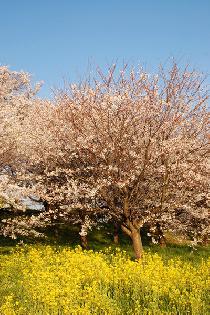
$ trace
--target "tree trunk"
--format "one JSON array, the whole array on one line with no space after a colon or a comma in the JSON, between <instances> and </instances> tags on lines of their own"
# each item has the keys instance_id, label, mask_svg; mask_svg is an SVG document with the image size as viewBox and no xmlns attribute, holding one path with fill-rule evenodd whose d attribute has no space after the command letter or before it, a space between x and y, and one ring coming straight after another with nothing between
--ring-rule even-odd
<instances>
[{"instance_id":1,"label":"tree trunk","mask_svg":"<svg viewBox=\"0 0 210 315\"><path fill-rule=\"evenodd\" d=\"M119 224L115 222L114 225L114 237L113 241L114 239L114 244L118 245L119 243L119 235L120 225Z\"/></svg>"},{"instance_id":2,"label":"tree trunk","mask_svg":"<svg viewBox=\"0 0 210 315\"><path fill-rule=\"evenodd\" d=\"M133 243L133 247L136 259L139 260L142 258L143 254L143 248L140 234L140 230L138 229L133 229L131 232L131 238Z\"/></svg>"},{"instance_id":3,"label":"tree trunk","mask_svg":"<svg viewBox=\"0 0 210 315\"><path fill-rule=\"evenodd\" d=\"M81 247L84 249L89 249L88 241L87 236L88 235L80 235Z\"/></svg>"},{"instance_id":4,"label":"tree trunk","mask_svg":"<svg viewBox=\"0 0 210 315\"><path fill-rule=\"evenodd\" d=\"M57 227L55 226L54 230L54 234L56 238L56 240L59 236L59 231Z\"/></svg>"},{"instance_id":5,"label":"tree trunk","mask_svg":"<svg viewBox=\"0 0 210 315\"><path fill-rule=\"evenodd\" d=\"M124 232L132 239L133 247L136 259L139 260L142 258L143 254L143 249L140 232L140 227L136 226L138 224L132 224L132 223L128 221L127 224L122 224L121 227L123 231Z\"/></svg>"},{"instance_id":6,"label":"tree trunk","mask_svg":"<svg viewBox=\"0 0 210 315\"><path fill-rule=\"evenodd\" d=\"M123 208L123 212L126 220L125 219L125 224L123 224L121 225L122 229L125 233L131 237L133 243L133 247L136 259L139 260L142 258L143 254L143 249L140 232L140 228L142 227L143 223L142 221L137 219L131 221L130 219L131 211L129 207L129 195L128 190L126 187L124 190L125 195Z\"/></svg>"},{"instance_id":7,"label":"tree trunk","mask_svg":"<svg viewBox=\"0 0 210 315\"><path fill-rule=\"evenodd\" d=\"M161 228L161 226L158 222L156 226L158 237L158 242L161 248L162 247L166 247L166 242L163 232Z\"/></svg>"},{"instance_id":8,"label":"tree trunk","mask_svg":"<svg viewBox=\"0 0 210 315\"><path fill-rule=\"evenodd\" d=\"M80 239L81 245L83 249L89 249L88 241L88 237L87 237L89 229L89 225L87 221L88 217L89 216L85 216L81 214L81 223L80 230L79 235L80 233Z\"/></svg>"},{"instance_id":9,"label":"tree trunk","mask_svg":"<svg viewBox=\"0 0 210 315\"><path fill-rule=\"evenodd\" d=\"M164 236L160 236L159 241L160 247L164 248L165 246L166 248L166 244L165 237Z\"/></svg>"}]
</instances>

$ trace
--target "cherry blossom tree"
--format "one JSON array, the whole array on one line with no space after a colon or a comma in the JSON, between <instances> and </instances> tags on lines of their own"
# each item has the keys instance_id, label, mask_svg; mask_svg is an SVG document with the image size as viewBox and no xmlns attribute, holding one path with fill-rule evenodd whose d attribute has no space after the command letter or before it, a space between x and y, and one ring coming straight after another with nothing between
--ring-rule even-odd
<instances>
[{"instance_id":1,"label":"cherry blossom tree","mask_svg":"<svg viewBox=\"0 0 210 315\"><path fill-rule=\"evenodd\" d=\"M7 66L1 66L0 69L0 192L1 208L9 207L11 216L13 217L15 212L20 211L24 212L25 208L21 200L24 195L24 191L18 183L16 176L16 170L17 162L21 163L20 154L21 150L20 143L20 138L22 127L24 124L24 120L27 116L27 111L34 101L34 97L38 90L41 84L37 84L33 89L30 80L30 75L24 72L11 71ZM1 230L4 235L6 235L6 229L4 229L1 220ZM2 209L0 215L3 221ZM13 227L14 228L16 224L14 222ZM10 234L14 236L14 233Z\"/></svg>"},{"instance_id":2,"label":"cherry blossom tree","mask_svg":"<svg viewBox=\"0 0 210 315\"><path fill-rule=\"evenodd\" d=\"M79 212L86 218L102 213L120 224L123 230L132 240L136 258L141 258L143 250L139 231L146 222L153 226L159 225L160 229L186 232L190 229L195 235L200 228L199 236L207 233L208 214L205 206L199 208L196 203L197 196L203 193L208 200L209 185L208 178L208 113L207 102L208 96L202 76L188 67L181 70L175 62L169 69L160 68L158 75L149 75L142 70L126 72L124 68L117 76L115 66L110 68L108 75L101 74L99 79L74 85L56 94L54 102L36 102L29 112L23 128L27 128L27 133L23 132L21 140L26 163L21 165L25 179L32 183L33 192L49 204L53 215L73 220ZM181 208L191 215L186 217L177 215ZM204 221L194 220L201 210ZM179 220L179 226L175 225Z\"/></svg>"}]
</instances>

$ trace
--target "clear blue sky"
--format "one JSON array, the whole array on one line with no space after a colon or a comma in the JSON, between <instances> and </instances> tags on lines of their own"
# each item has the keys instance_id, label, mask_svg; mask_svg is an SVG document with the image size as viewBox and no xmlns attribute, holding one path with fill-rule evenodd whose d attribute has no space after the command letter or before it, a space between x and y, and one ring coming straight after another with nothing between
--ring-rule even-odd
<instances>
[{"instance_id":1,"label":"clear blue sky","mask_svg":"<svg viewBox=\"0 0 210 315\"><path fill-rule=\"evenodd\" d=\"M107 65L117 60L121 62L125 61L134 64L142 63L149 69L157 66L159 62L164 62L172 56L185 62L189 62L198 69L208 74L210 73L210 0L118 0L105 0L101 1L81 0L0 0L0 64L6 64L15 70L24 70L33 74L35 80L44 80L45 84L41 96L50 96L50 86L61 86L64 78L75 81L85 74L88 67L88 63L97 64L103 68Z\"/></svg>"}]
</instances>

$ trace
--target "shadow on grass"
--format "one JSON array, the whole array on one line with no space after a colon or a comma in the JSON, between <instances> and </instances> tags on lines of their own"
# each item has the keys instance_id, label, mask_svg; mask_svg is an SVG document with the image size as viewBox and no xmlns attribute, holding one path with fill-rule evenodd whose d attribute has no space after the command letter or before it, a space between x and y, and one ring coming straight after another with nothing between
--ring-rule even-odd
<instances>
[{"instance_id":1,"label":"shadow on grass","mask_svg":"<svg viewBox=\"0 0 210 315\"><path fill-rule=\"evenodd\" d=\"M74 248L80 244L79 227L71 227L60 225L56 227L50 227L46 232L46 238L41 239L25 238L18 238L14 240L0 236L0 254L9 254L13 252L22 241L28 245L42 246L49 245L58 248L67 247ZM199 263L203 259L207 259L210 255L210 246L203 247L199 246L193 248L185 244L167 244L167 247L163 248L157 245L150 245L147 238L143 235L142 238L145 252L156 253L162 256L164 260L174 259L177 258L187 262L194 261L192 262ZM116 246L113 242L113 227L111 225L99 230L95 229L89 232L88 236L89 248L95 251L105 250L108 246L114 251L118 247L122 250L127 252L127 254L134 260L134 255L131 240L121 232L119 234L120 243Z\"/></svg>"}]
</instances>

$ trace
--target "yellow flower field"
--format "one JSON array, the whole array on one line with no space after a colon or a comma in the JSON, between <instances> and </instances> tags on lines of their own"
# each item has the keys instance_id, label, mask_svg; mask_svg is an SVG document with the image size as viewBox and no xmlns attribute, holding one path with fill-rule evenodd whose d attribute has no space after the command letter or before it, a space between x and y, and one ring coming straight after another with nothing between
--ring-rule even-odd
<instances>
[{"instance_id":1,"label":"yellow flower field","mask_svg":"<svg viewBox=\"0 0 210 315\"><path fill-rule=\"evenodd\" d=\"M119 250L114 255L111 251L101 252L83 251L79 248L75 249L61 249L56 251L51 246L38 248L32 247L16 251L10 255L2 255L1 261L0 279L1 283L0 292L0 314L4 315L23 314L31 315L40 314L82 314L86 315L93 314L181 314L209 314L208 306L210 281L209 275L210 261L202 261L196 265L175 259L164 262L158 254L145 254L143 261L139 262L130 260L125 253Z\"/></svg>"}]
</instances>

